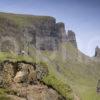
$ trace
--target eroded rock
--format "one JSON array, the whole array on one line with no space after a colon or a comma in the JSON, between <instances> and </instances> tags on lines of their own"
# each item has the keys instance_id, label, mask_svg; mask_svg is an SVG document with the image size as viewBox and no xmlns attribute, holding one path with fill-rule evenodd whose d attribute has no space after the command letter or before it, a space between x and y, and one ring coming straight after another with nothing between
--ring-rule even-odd
<instances>
[{"instance_id":1,"label":"eroded rock","mask_svg":"<svg viewBox=\"0 0 100 100\"><path fill-rule=\"evenodd\" d=\"M8 89L9 91L7 93L9 98L10 96L11 100L65 100L58 92L51 88L47 86L42 83L41 82L42 78L46 75L48 74L48 70L47 67L45 67L35 64L24 62L14 62L6 61L2 63L0 67L1 68L0 73L1 73L0 76L1 87L4 87Z\"/></svg>"},{"instance_id":2,"label":"eroded rock","mask_svg":"<svg viewBox=\"0 0 100 100\"><path fill-rule=\"evenodd\" d=\"M73 46L77 48L77 44L75 34L72 30L69 30L67 33L67 41L71 43L72 43Z\"/></svg>"}]
</instances>

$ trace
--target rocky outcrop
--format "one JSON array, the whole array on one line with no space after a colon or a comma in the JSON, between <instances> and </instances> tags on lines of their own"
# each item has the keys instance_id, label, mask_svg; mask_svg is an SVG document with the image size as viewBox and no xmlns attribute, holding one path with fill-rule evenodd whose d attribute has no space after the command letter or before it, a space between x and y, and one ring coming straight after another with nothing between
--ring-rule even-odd
<instances>
[{"instance_id":1,"label":"rocky outcrop","mask_svg":"<svg viewBox=\"0 0 100 100\"><path fill-rule=\"evenodd\" d=\"M77 44L75 34L73 31L69 30L67 33L67 41L72 43L73 46L77 48Z\"/></svg>"},{"instance_id":2,"label":"rocky outcrop","mask_svg":"<svg viewBox=\"0 0 100 100\"><path fill-rule=\"evenodd\" d=\"M100 48L97 46L95 50L95 57L100 57Z\"/></svg>"},{"instance_id":3,"label":"rocky outcrop","mask_svg":"<svg viewBox=\"0 0 100 100\"><path fill-rule=\"evenodd\" d=\"M53 50L57 49L57 34L55 28L56 20L53 18L48 18L48 16L46 21L43 21L42 19L42 23L39 23L39 26L36 31L36 48L42 50Z\"/></svg>"},{"instance_id":4,"label":"rocky outcrop","mask_svg":"<svg viewBox=\"0 0 100 100\"><path fill-rule=\"evenodd\" d=\"M30 54L33 48L34 47L40 50L56 50L60 47L59 46L60 43L69 41L76 46L77 45L74 32L70 31L68 31L68 37L66 34L65 26L63 22L56 23L56 19L52 17L48 16L40 16L22 15L10 14L4 13L0 13L0 51L7 52L21 53L23 51L24 51L28 54Z\"/></svg>"},{"instance_id":5,"label":"rocky outcrop","mask_svg":"<svg viewBox=\"0 0 100 100\"><path fill-rule=\"evenodd\" d=\"M30 63L24 62L15 62L15 63L8 61L4 61L6 62L1 63L0 70L1 68L0 72L1 76L0 74L0 84L2 87L6 87L12 84L13 82L18 83L30 83L34 84L39 82L38 81L42 79L46 74L47 76L48 70L48 69L44 67L39 67L38 65Z\"/></svg>"},{"instance_id":6,"label":"rocky outcrop","mask_svg":"<svg viewBox=\"0 0 100 100\"><path fill-rule=\"evenodd\" d=\"M58 92L50 87L49 87L43 83L42 82L42 78L48 74L48 70L47 67L39 66L40 65L24 62L16 62L6 61L2 63L1 62L0 69L0 87L8 89L7 94L7 96L11 98L11 100L45 100L43 99L48 100L65 100Z\"/></svg>"},{"instance_id":7,"label":"rocky outcrop","mask_svg":"<svg viewBox=\"0 0 100 100\"><path fill-rule=\"evenodd\" d=\"M11 88L10 93L9 91L10 97L12 100L16 100L18 99L13 99L14 97L12 96L20 97L20 99L18 100L21 100L23 98L26 100L64 100L63 97L60 96L56 91L51 88L49 88L45 85L42 84L41 86L41 84L37 85L29 85L23 84L25 85L21 84L14 84L9 88ZM14 92L16 92L16 95L14 95Z\"/></svg>"},{"instance_id":8,"label":"rocky outcrop","mask_svg":"<svg viewBox=\"0 0 100 100\"><path fill-rule=\"evenodd\" d=\"M58 36L58 42L62 43L60 42L66 42L67 41L67 37L65 27L64 23L60 22L58 23L56 23L56 32Z\"/></svg>"}]
</instances>

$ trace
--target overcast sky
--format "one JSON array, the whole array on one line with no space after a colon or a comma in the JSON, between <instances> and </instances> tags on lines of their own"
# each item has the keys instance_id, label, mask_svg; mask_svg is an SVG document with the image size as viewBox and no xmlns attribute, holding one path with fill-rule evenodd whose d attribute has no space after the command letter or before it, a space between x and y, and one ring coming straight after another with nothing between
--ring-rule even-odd
<instances>
[{"instance_id":1,"label":"overcast sky","mask_svg":"<svg viewBox=\"0 0 100 100\"><path fill-rule=\"evenodd\" d=\"M94 55L94 51L96 46L99 45L100 48L100 0L0 0L0 11L3 12L21 13L36 15L47 15L55 17L57 20L57 22L64 22L66 26L66 30L70 29L74 31L76 34L77 41L79 49L86 54L90 56L92 56Z\"/></svg>"}]
</instances>

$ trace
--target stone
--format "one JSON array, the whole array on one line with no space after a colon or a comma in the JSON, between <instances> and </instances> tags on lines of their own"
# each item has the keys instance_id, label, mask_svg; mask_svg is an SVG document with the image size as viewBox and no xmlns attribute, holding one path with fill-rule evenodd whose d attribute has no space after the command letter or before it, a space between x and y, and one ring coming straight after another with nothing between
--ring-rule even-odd
<instances>
[{"instance_id":1,"label":"stone","mask_svg":"<svg viewBox=\"0 0 100 100\"><path fill-rule=\"evenodd\" d=\"M21 84L14 84L11 88L10 86L10 91L16 91L16 94L18 95L10 94L11 100L13 100L14 96L15 97L17 98L15 99L14 100L17 100L18 97L19 99L19 100L23 99L28 100L66 100L54 90L52 88L48 88L47 86L39 84L37 85L27 85L27 87L25 87Z\"/></svg>"},{"instance_id":2,"label":"stone","mask_svg":"<svg viewBox=\"0 0 100 100\"><path fill-rule=\"evenodd\" d=\"M13 63L8 62L4 62L6 63L3 63L3 69L0 73L2 73L2 77L1 75L2 79L1 82L2 80L2 86L5 87L9 86L13 81L14 73L14 68Z\"/></svg>"},{"instance_id":3,"label":"stone","mask_svg":"<svg viewBox=\"0 0 100 100\"><path fill-rule=\"evenodd\" d=\"M95 49L95 57L100 57L100 48L97 46Z\"/></svg>"},{"instance_id":4,"label":"stone","mask_svg":"<svg viewBox=\"0 0 100 100\"><path fill-rule=\"evenodd\" d=\"M3 70L0 70L0 76L1 78L2 76L2 81L0 77L0 80L2 85L1 84L2 89L4 87L8 90L7 94L8 95L6 96L11 98L11 100L65 100L57 91L52 88L47 86L47 85L42 83L42 81L41 81L44 76L48 74L48 70L47 67L44 67L36 64L36 65L31 63L23 62L16 62L6 61L2 63L0 67Z\"/></svg>"},{"instance_id":5,"label":"stone","mask_svg":"<svg viewBox=\"0 0 100 100\"><path fill-rule=\"evenodd\" d=\"M67 37L65 27L64 23L60 22L58 23L56 23L56 31L58 36L58 40L60 43L65 42L67 41Z\"/></svg>"},{"instance_id":6,"label":"stone","mask_svg":"<svg viewBox=\"0 0 100 100\"><path fill-rule=\"evenodd\" d=\"M77 44L75 34L72 30L68 30L67 35L67 41L71 43L72 43L73 46L77 48Z\"/></svg>"},{"instance_id":7,"label":"stone","mask_svg":"<svg viewBox=\"0 0 100 100\"><path fill-rule=\"evenodd\" d=\"M2 63L0 67L1 68L0 73L0 85L6 87L13 83L13 82L18 83L25 83L34 84L39 83L36 81L42 80L42 78L48 74L48 69L49 68L38 65L35 65L30 63L22 62L15 62L15 63L8 61L6 61Z\"/></svg>"},{"instance_id":8,"label":"stone","mask_svg":"<svg viewBox=\"0 0 100 100\"><path fill-rule=\"evenodd\" d=\"M27 78L27 74L24 72L20 71L18 72L17 72L15 77L14 78L14 82L20 83L21 82L25 82L27 80L26 76Z\"/></svg>"}]
</instances>

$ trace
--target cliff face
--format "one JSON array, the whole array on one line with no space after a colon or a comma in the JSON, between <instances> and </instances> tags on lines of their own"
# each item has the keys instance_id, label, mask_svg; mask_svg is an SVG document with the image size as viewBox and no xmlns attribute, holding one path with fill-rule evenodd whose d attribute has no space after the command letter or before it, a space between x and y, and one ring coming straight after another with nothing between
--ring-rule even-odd
<instances>
[{"instance_id":1,"label":"cliff face","mask_svg":"<svg viewBox=\"0 0 100 100\"><path fill-rule=\"evenodd\" d=\"M69 30L67 33L67 41L71 42L73 46L77 48L77 44L75 34L73 31Z\"/></svg>"},{"instance_id":2,"label":"cliff face","mask_svg":"<svg viewBox=\"0 0 100 100\"><path fill-rule=\"evenodd\" d=\"M75 34L71 31L68 31L68 37L67 37L65 29L65 27L64 23L60 22L61 23L56 23L56 22L55 18L47 16L36 16L18 15L10 14L0 13L0 51L6 51L20 53L22 51L26 51L24 52L30 53L30 50L34 47L41 50L57 50L59 47L59 43L65 42L69 41L73 43L75 47L77 45L76 42Z\"/></svg>"}]
</instances>

